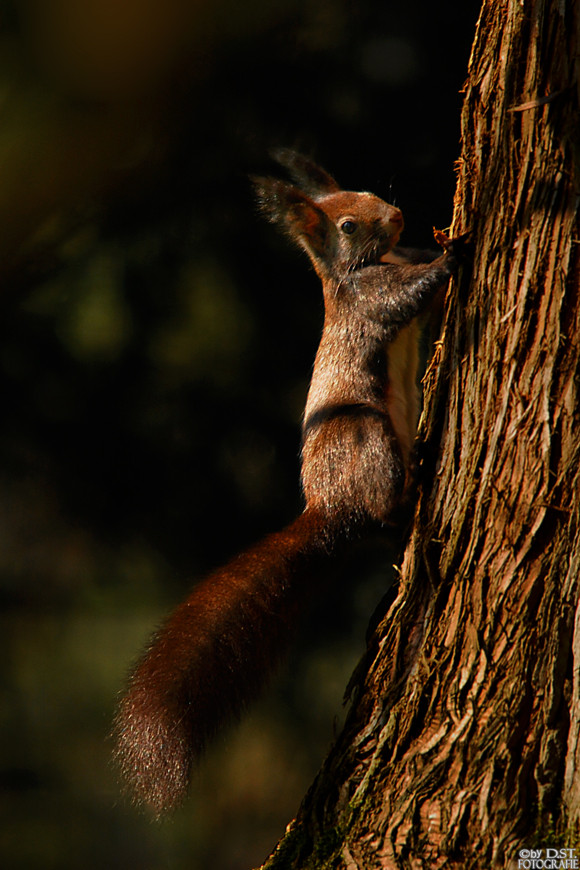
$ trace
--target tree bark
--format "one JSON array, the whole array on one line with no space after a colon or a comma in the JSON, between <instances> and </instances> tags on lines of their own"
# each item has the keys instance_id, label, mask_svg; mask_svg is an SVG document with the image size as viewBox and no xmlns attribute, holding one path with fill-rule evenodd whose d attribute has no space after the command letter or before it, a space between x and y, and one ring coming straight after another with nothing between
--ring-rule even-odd
<instances>
[{"instance_id":1,"label":"tree bark","mask_svg":"<svg viewBox=\"0 0 580 870\"><path fill-rule=\"evenodd\" d=\"M441 338L426 378L419 501L401 570L398 595L370 642L367 658L357 676L353 703L344 729L285 838L265 868L423 868L518 867L519 849L579 845L580 813L580 414L578 404L580 358L579 227L579 0L484 0L470 60L462 119L462 138L452 235L472 230L475 241L473 264L449 290Z\"/></svg>"}]
</instances>

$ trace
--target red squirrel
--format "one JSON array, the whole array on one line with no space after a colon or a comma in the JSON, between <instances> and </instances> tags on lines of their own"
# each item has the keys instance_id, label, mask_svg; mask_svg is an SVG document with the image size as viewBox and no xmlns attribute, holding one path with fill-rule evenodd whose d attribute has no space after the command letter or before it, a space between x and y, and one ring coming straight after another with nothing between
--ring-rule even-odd
<instances>
[{"instance_id":1,"label":"red squirrel","mask_svg":"<svg viewBox=\"0 0 580 870\"><path fill-rule=\"evenodd\" d=\"M157 816L181 803L186 794L192 767L210 738L227 721L238 716L246 704L256 696L286 648L299 614L303 611L329 557L367 526L385 523L403 494L416 422L415 383L402 384L405 371L417 356L412 337L402 331L424 310L457 267L458 245L442 233L434 233L444 252L431 262L413 263L413 252L392 253L404 226L401 211L370 193L344 191L326 171L296 152L280 150L276 157L294 183L271 178L254 179L259 205L269 220L278 225L308 254L322 283L325 310L324 327L316 357L302 425L302 483L306 506L300 516L281 531L267 537L198 584L157 633L132 674L116 718L117 759L136 801L147 804Z\"/></svg>"}]
</instances>

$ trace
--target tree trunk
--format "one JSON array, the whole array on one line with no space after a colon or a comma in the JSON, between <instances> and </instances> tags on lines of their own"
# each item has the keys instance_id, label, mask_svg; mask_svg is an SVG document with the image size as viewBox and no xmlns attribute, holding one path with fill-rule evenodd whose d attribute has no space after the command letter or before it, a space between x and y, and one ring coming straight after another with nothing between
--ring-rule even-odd
<instances>
[{"instance_id":1,"label":"tree trunk","mask_svg":"<svg viewBox=\"0 0 580 870\"><path fill-rule=\"evenodd\" d=\"M528 866L519 850L577 846L580 815L580 415L578 406L580 339L579 249L579 0L484 0L471 57L462 116L462 143L452 236L472 229L475 241L474 262L449 292L441 339L426 379L426 406L422 429L422 486L401 572L399 594L372 638L366 663L358 672L355 698L343 732L282 843L265 868L450 868Z\"/></svg>"}]
</instances>

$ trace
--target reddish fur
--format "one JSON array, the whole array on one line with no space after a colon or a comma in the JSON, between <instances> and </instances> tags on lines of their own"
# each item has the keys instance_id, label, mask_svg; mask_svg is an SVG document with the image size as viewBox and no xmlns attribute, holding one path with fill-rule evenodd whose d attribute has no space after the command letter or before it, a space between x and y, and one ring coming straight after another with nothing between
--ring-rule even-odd
<instances>
[{"instance_id":1,"label":"reddish fur","mask_svg":"<svg viewBox=\"0 0 580 870\"><path fill-rule=\"evenodd\" d=\"M388 351L401 330L425 307L456 267L451 241L442 239L448 252L431 263L397 265L380 261L397 241L404 222L399 210L370 194L341 191L333 178L302 156L284 151L279 157L299 186L272 179L257 180L258 193L265 212L307 251L322 281L325 304L325 323L308 397L303 428L302 480L307 507L302 515L283 530L268 537L201 582L156 635L132 675L116 719L117 756L135 797L160 814L182 801L187 789L191 768L207 742L223 723L239 715L246 703L256 696L286 647L298 617L314 589L319 589L327 559L354 531L387 519L402 494L409 452L408 422L391 417ZM342 228L346 219L357 223L352 235Z\"/></svg>"},{"instance_id":2,"label":"reddish fur","mask_svg":"<svg viewBox=\"0 0 580 870\"><path fill-rule=\"evenodd\" d=\"M117 716L118 756L125 776L136 798L150 805L158 816L181 802L185 796L192 764L224 721L238 716L247 702L255 697L283 654L299 614L316 583L338 530L315 510L308 510L282 531L268 537L198 584L153 640L132 677Z\"/></svg>"}]
</instances>

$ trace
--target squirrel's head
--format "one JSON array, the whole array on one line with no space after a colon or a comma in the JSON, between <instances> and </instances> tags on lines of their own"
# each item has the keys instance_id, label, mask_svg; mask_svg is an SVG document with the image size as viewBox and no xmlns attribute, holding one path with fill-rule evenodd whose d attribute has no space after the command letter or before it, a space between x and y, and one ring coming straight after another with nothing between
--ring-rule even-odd
<instances>
[{"instance_id":1,"label":"squirrel's head","mask_svg":"<svg viewBox=\"0 0 580 870\"><path fill-rule=\"evenodd\" d=\"M403 218L399 209L385 202L373 194L345 191L325 171L304 157L293 152L277 152L277 158L289 171L297 185L272 178L254 178L258 201L262 210L271 221L281 226L291 238L307 252L321 278L341 278L351 271L364 265L376 264L397 242L403 227Z\"/></svg>"}]
</instances>

